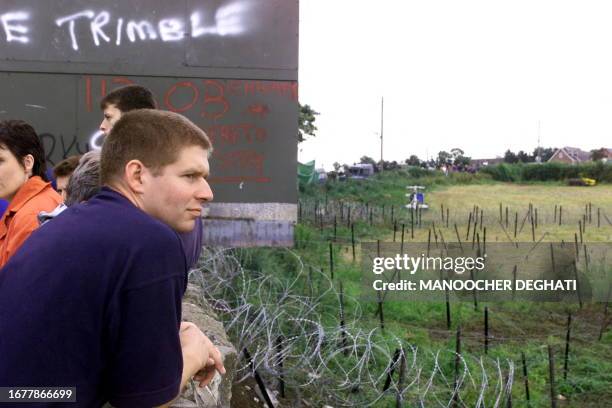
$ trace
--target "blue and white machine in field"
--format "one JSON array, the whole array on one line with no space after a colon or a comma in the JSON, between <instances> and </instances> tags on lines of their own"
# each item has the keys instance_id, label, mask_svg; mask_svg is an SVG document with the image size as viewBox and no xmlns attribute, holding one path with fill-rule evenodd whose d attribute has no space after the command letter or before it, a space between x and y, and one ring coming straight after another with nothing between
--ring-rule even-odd
<instances>
[{"instance_id":1,"label":"blue and white machine in field","mask_svg":"<svg viewBox=\"0 0 612 408\"><path fill-rule=\"evenodd\" d=\"M414 185L405 187L412 190L412 192L405 195L409 198L409 202L406 206L406 208L411 209L428 209L428 205L424 201L424 193L418 191L426 188L423 186Z\"/></svg>"}]
</instances>

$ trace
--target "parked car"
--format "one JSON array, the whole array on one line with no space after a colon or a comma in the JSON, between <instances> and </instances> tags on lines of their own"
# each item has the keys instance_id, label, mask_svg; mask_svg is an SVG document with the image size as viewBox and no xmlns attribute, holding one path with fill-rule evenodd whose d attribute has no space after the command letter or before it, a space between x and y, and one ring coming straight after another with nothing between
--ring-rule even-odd
<instances>
[{"instance_id":1,"label":"parked car","mask_svg":"<svg viewBox=\"0 0 612 408\"><path fill-rule=\"evenodd\" d=\"M569 186L592 186L596 185L596 180L589 178L584 177L582 178L572 178L567 180Z\"/></svg>"}]
</instances>

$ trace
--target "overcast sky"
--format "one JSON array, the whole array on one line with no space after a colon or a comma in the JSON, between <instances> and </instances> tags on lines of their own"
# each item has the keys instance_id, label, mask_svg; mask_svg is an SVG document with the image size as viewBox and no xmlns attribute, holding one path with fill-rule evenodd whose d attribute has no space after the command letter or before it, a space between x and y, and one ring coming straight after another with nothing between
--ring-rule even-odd
<instances>
[{"instance_id":1,"label":"overcast sky","mask_svg":"<svg viewBox=\"0 0 612 408\"><path fill-rule=\"evenodd\" d=\"M412 154L436 156L438 151L459 147L473 158L489 158L503 155L506 149L532 151L537 146L539 121L542 146L574 146L588 150L604 146L612 148L612 2L605 0L382 0L375 1L337 0L300 0L300 32L299 87L301 103L310 105L320 113L316 121L318 132L316 138L300 144L298 158L302 162L314 159L329 170L334 161L351 164L364 155L380 159L380 98L384 95L384 160L404 160Z\"/></svg>"}]
</instances>

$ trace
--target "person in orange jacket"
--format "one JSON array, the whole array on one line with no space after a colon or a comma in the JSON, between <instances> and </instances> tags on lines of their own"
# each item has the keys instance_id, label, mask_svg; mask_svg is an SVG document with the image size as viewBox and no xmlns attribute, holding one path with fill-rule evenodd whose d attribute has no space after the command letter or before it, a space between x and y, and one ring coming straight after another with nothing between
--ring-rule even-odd
<instances>
[{"instance_id":1,"label":"person in orange jacket","mask_svg":"<svg viewBox=\"0 0 612 408\"><path fill-rule=\"evenodd\" d=\"M32 126L23 121L17 120L0 121L0 198L9 202L8 207L0 220L0 269L4 266L11 257L39 225L37 218L38 213L42 211L50 211L57 207L62 201L61 197L52 187L45 176L46 166L44 149L40 140Z\"/></svg>"}]
</instances>

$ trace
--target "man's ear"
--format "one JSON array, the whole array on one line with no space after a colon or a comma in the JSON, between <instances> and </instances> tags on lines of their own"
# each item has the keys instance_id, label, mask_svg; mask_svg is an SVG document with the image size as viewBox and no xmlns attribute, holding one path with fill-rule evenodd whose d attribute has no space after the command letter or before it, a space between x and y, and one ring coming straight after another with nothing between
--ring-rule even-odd
<instances>
[{"instance_id":1,"label":"man's ear","mask_svg":"<svg viewBox=\"0 0 612 408\"><path fill-rule=\"evenodd\" d=\"M143 175L147 170L143 163L138 160L130 160L125 166L124 174L126 182L129 187L133 192L141 195L144 191Z\"/></svg>"},{"instance_id":2,"label":"man's ear","mask_svg":"<svg viewBox=\"0 0 612 408\"><path fill-rule=\"evenodd\" d=\"M29 177L32 175L33 168L35 160L33 156L34 155L28 154L27 155L23 157L23 165L25 170Z\"/></svg>"}]
</instances>

